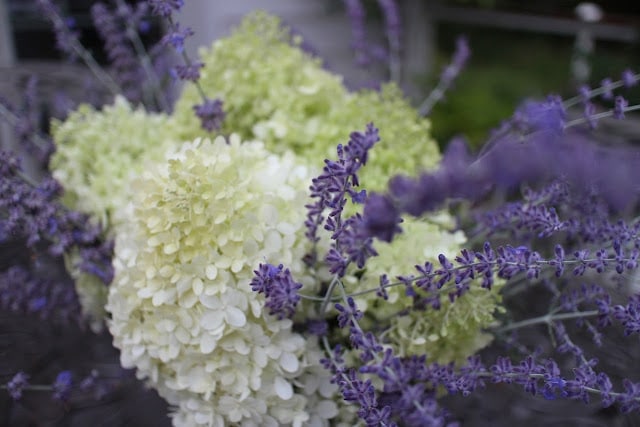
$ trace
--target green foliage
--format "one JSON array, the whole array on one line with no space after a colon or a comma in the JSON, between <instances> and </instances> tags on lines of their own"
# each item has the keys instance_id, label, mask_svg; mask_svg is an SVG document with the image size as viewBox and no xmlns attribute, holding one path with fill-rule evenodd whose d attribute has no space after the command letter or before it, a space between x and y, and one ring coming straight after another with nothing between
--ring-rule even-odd
<instances>
[{"instance_id":1,"label":"green foliage","mask_svg":"<svg viewBox=\"0 0 640 427\"><path fill-rule=\"evenodd\" d=\"M535 35L514 31L500 31L448 25L443 28L440 35L441 47L444 52L454 45L455 38L462 33L466 35L470 41L472 54L471 59L443 100L434 109L430 118L433 124L432 134L443 148L453 136L462 134L467 138L472 146L478 148L486 139L491 130L499 125L501 121L510 116L523 99L532 97L541 98L552 92L557 92L559 88L567 88L570 77L570 63L572 39L564 37ZM438 62L445 64L450 60L447 55ZM435 81L424 82L429 89L436 83ZM436 71L442 67L435 67Z\"/></svg>"}]
</instances>

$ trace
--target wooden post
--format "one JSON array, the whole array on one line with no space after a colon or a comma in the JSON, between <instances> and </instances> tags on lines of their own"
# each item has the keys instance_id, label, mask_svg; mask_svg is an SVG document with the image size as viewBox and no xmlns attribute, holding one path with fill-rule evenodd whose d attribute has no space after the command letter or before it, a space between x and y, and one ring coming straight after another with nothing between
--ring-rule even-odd
<instances>
[{"instance_id":1,"label":"wooden post","mask_svg":"<svg viewBox=\"0 0 640 427\"><path fill-rule=\"evenodd\" d=\"M401 83L408 96L415 102L420 102L426 94L424 89L420 90L420 85L416 84L418 78L432 72L435 54L435 36L434 21L430 13L429 7L432 2L428 0L406 0L401 2L403 23L403 45L402 64L403 70Z\"/></svg>"}]
</instances>

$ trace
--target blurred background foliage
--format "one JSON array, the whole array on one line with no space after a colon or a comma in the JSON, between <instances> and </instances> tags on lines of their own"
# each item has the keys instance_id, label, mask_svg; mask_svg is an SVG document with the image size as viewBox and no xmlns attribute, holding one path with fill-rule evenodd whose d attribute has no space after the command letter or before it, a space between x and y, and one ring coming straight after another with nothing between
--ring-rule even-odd
<instances>
[{"instance_id":1,"label":"blurred background foliage","mask_svg":"<svg viewBox=\"0 0 640 427\"><path fill-rule=\"evenodd\" d=\"M542 98L551 92L566 97L574 96L577 88L571 77L571 61L575 41L573 37L524 31L504 30L488 26L477 26L438 22L436 31L437 49L436 63L432 74L422 76L419 83L428 91L437 83L440 71L449 61L454 49L456 36L465 35L468 39L472 54L469 62L445 97L434 109L431 115L433 136L443 148L452 137L461 135L467 138L471 146L477 149L486 138L489 132L512 114L515 108L526 98ZM640 68L640 46L638 42L630 43L595 40L594 51L589 59L591 68L590 86L597 87L603 78L609 77L616 81L624 69L630 68L636 71ZM492 0L450 0L445 3L451 6L475 6L521 13L543 14L554 17L573 18L575 8L580 1L557 1L523 2ZM612 1L601 5L605 13L604 22L631 24L640 30L640 2ZM636 87L626 93L628 98L634 99L640 96L640 88Z\"/></svg>"}]
</instances>

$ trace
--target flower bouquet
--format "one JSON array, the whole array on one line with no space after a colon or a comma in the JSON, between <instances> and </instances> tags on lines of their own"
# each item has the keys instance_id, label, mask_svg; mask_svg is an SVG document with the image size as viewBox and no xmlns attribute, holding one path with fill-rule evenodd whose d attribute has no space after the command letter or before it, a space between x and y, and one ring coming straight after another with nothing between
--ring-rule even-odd
<instances>
[{"instance_id":1,"label":"flower bouquet","mask_svg":"<svg viewBox=\"0 0 640 427\"><path fill-rule=\"evenodd\" d=\"M464 39L433 95L416 110L393 82L376 89L348 90L339 76L323 68L321 60L302 49L304 41L271 15L259 11L246 17L230 36L216 41L195 60L185 54L183 42L192 33L174 20L181 1L150 0L134 10L124 2L94 7L94 20L112 61L112 72L96 71L98 77L115 96L104 106L81 105L51 124L50 142L32 130L25 132L52 174L38 181L23 172L15 155L3 151L0 237L21 240L33 259L10 265L2 272L2 308L83 326L111 337L121 364L166 400L174 426L300 426L304 425L443 426L495 415L470 408L512 394L518 387L534 397L520 400L583 400L594 414L601 407L611 408L613 420L640 409L640 386L630 370L639 346L629 344L629 361L611 361L606 347L639 331L636 267L639 252L636 178L640 153L637 148L603 146L590 131L602 117L617 118L635 109L618 92L640 78L630 71L596 89L584 87L576 98L527 101L492 136L478 155L471 155L462 140L451 141L443 155L429 135L428 111L456 76L469 54ZM159 45L172 45L184 61L170 70L187 83L172 104L152 66L158 58L146 53L131 29L140 27L148 12L166 21L168 31ZM52 386L38 385L22 370L9 376L5 388L18 404L31 391L51 390L57 400L73 408L74 392L94 390L98 401L113 390L99 380L104 374L97 368L79 382L70 368L59 373ZM60 46L95 67L51 2L40 3L56 27ZM396 73L398 20L394 2L381 2L388 29L392 75ZM63 262L71 281L53 281L34 269L36 255ZM15 108L3 107L4 116L24 124ZM612 109L595 110L598 96L613 102ZM363 16L357 2L347 2L352 17ZM583 105L585 115L573 118L576 105Z\"/></svg>"}]
</instances>

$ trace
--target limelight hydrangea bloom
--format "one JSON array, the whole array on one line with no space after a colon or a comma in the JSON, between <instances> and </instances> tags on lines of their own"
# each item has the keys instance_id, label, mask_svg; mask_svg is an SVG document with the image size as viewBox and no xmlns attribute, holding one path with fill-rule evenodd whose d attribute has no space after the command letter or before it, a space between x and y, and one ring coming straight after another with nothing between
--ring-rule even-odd
<instances>
[{"instance_id":1,"label":"limelight hydrangea bloom","mask_svg":"<svg viewBox=\"0 0 640 427\"><path fill-rule=\"evenodd\" d=\"M302 207L306 201L308 169L296 165L293 155L273 156L258 142L242 142L234 134L228 144L223 137L186 143L169 161L143 173L131 186L132 207L127 229L119 233L116 241L115 278L110 290L107 308L112 317L109 328L121 353L122 366L136 368L138 376L147 380L175 408L173 419L175 426L209 425L220 426L234 424L250 426L325 424L339 412L331 397L335 391L326 372L318 371L321 352L313 342L292 331L292 321L268 315L262 296L252 291L249 283L259 262L285 263L301 282L310 283L301 260L307 245L303 236L304 210L291 207Z\"/></svg>"},{"instance_id":2,"label":"limelight hydrangea bloom","mask_svg":"<svg viewBox=\"0 0 640 427\"><path fill-rule=\"evenodd\" d=\"M88 105L82 105L63 122L52 121L52 136L56 144L56 150L51 160L51 168L54 176L65 188L64 202L71 208L92 214L107 229L111 229L118 221L116 215L126 203L126 189L131 177L143 169L147 162L156 161L162 158L170 145L175 144L174 140L167 138L167 115L148 113L143 109L135 109L122 97L116 97L112 105L106 105L99 111Z\"/></svg>"},{"instance_id":3,"label":"limelight hydrangea bloom","mask_svg":"<svg viewBox=\"0 0 640 427\"><path fill-rule=\"evenodd\" d=\"M388 322L389 328L384 334L387 341L400 356L427 354L429 360L447 363L452 361L464 362L467 357L484 347L492 340L491 334L481 332L495 321L493 312L500 310L499 281L490 292L474 284L471 290L452 304L445 293L440 298L441 310L411 311L408 315L398 316L399 312L411 306L412 298L406 296L404 285L388 288L388 301L383 300L374 293L363 294L355 298L359 308L370 316L363 319L362 324ZM443 212L436 216L426 219L405 221L402 225L404 232L396 237L391 245L380 242L375 246L379 256L370 259L367 263L366 270L355 275L355 270L345 277L345 284L348 291L353 293L379 287L379 275L386 274L392 282L396 276L415 273L414 266L429 261L438 266L438 254L456 254L467 239L461 231L449 232L451 216Z\"/></svg>"},{"instance_id":4,"label":"limelight hydrangea bloom","mask_svg":"<svg viewBox=\"0 0 640 427\"><path fill-rule=\"evenodd\" d=\"M422 169L435 167L441 158L436 143L429 137L430 123L427 119L421 118L395 85L387 85L380 92L372 90L350 92L344 87L341 77L322 68L321 61L300 50L300 39L293 36L278 18L260 11L249 15L229 37L215 41L211 49L201 49L201 60L204 64L199 83L208 96L223 98L226 116L221 133L237 132L245 138L256 138L264 142L268 149L277 153L291 150L317 167L321 167L323 158L335 158L335 148L338 143L346 143L352 131L364 128L367 123L373 122L380 131L381 141L370 154L370 161L360 177L381 190L390 176L400 172L410 174ZM178 100L172 120L171 132L179 139L189 140L204 135L191 107L199 102L199 92L193 87L186 87Z\"/></svg>"}]
</instances>

